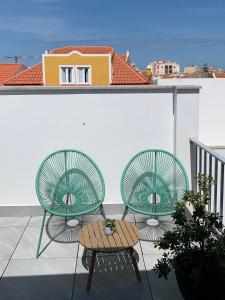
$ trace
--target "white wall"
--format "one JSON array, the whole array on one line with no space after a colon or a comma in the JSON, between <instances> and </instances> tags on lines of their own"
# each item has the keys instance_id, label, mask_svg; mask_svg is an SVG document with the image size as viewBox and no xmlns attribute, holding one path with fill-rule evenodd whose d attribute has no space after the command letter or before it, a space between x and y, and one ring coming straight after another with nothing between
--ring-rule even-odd
<instances>
[{"instance_id":1,"label":"white wall","mask_svg":"<svg viewBox=\"0 0 225 300\"><path fill-rule=\"evenodd\" d=\"M158 80L158 85L170 85L196 85L202 87L200 91L199 110L199 140L203 143L209 146L225 146L225 79L203 78L192 78L188 79L162 79Z\"/></svg>"},{"instance_id":2,"label":"white wall","mask_svg":"<svg viewBox=\"0 0 225 300\"><path fill-rule=\"evenodd\" d=\"M162 148L172 152L174 139L173 93L169 92L157 92L127 93L83 93L65 94L60 93L50 94L35 94L31 93L19 94L0 95L0 139L1 143L0 168L0 206L21 206L38 205L34 186L35 176L39 165L46 155L58 149L67 148L73 148L78 149L86 153L95 160L104 175L106 186L106 196L105 203L121 203L120 188L120 176L128 160L139 151L148 148ZM198 102L198 94L178 94L177 99L178 104L177 114L179 127L184 120L186 121L177 131L177 141L183 145L177 147L178 153L188 166L189 159L188 149L189 151L188 137L197 134L197 123L196 118L192 116L192 106ZM182 108L184 103L185 113ZM186 128L191 123L192 127Z\"/></svg>"},{"instance_id":3,"label":"white wall","mask_svg":"<svg viewBox=\"0 0 225 300\"><path fill-rule=\"evenodd\" d=\"M199 116L199 94L186 94L178 93L177 97L176 120L176 155L182 162L185 166L187 171L190 179L191 172L190 161L190 143L188 137L193 137L198 138L198 134L199 134L198 130Z\"/></svg>"}]
</instances>

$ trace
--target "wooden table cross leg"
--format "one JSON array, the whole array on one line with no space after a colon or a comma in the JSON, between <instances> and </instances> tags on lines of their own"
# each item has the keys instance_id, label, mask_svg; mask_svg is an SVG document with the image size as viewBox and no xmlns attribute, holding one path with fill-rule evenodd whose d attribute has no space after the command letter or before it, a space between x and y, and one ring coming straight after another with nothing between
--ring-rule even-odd
<instances>
[{"instance_id":1,"label":"wooden table cross leg","mask_svg":"<svg viewBox=\"0 0 225 300\"><path fill-rule=\"evenodd\" d=\"M92 256L90 266L88 277L87 286L87 291L89 291L91 287L92 277L94 271L96 256L96 252L94 249L92 252Z\"/></svg>"},{"instance_id":2,"label":"wooden table cross leg","mask_svg":"<svg viewBox=\"0 0 225 300\"><path fill-rule=\"evenodd\" d=\"M131 248L128 248L128 251L132 261L133 266L135 270L135 271L138 281L141 281L141 278L140 273L138 268L136 259L134 254L134 250L133 247L129 247Z\"/></svg>"}]
</instances>

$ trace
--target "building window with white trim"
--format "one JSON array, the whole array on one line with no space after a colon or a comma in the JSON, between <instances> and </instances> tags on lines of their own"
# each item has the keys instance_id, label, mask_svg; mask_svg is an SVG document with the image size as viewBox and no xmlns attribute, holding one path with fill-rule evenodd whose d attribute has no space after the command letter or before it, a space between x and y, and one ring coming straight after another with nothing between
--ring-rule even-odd
<instances>
[{"instance_id":1,"label":"building window with white trim","mask_svg":"<svg viewBox=\"0 0 225 300\"><path fill-rule=\"evenodd\" d=\"M77 70L76 75L76 84L90 84L91 82L91 78L90 78L91 76L90 71L91 73L90 67L85 67L79 66L75 69Z\"/></svg>"},{"instance_id":2,"label":"building window with white trim","mask_svg":"<svg viewBox=\"0 0 225 300\"><path fill-rule=\"evenodd\" d=\"M72 84L74 82L73 67L61 67L61 84Z\"/></svg>"}]
</instances>

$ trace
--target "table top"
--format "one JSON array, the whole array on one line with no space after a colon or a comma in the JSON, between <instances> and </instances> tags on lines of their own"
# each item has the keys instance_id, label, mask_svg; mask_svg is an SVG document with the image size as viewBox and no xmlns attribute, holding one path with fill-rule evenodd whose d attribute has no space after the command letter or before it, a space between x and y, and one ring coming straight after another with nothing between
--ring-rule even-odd
<instances>
[{"instance_id":1,"label":"table top","mask_svg":"<svg viewBox=\"0 0 225 300\"><path fill-rule=\"evenodd\" d=\"M83 246L88 249L97 251L102 252L112 252L121 251L128 248L133 246L138 243L140 237L138 229L134 224L124 221L120 220L116 220L116 228L112 235L106 235L104 232L104 221L99 220L93 223L87 224L79 231L78 239Z\"/></svg>"}]
</instances>

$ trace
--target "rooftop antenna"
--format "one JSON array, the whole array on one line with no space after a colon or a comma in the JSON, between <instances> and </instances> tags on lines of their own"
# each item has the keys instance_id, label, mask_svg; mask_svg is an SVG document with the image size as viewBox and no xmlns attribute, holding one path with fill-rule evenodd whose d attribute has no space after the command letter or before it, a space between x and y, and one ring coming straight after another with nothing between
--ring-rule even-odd
<instances>
[{"instance_id":1,"label":"rooftop antenna","mask_svg":"<svg viewBox=\"0 0 225 300\"><path fill-rule=\"evenodd\" d=\"M21 57L23 56L19 56L15 55L16 56L5 56L5 59L14 59L15 63L18 63L18 60L23 58Z\"/></svg>"},{"instance_id":2,"label":"rooftop antenna","mask_svg":"<svg viewBox=\"0 0 225 300\"><path fill-rule=\"evenodd\" d=\"M30 60L28 59L41 58L38 56L20 56L14 55L16 56L5 56L5 59L14 59L14 62L17 63L20 61L18 60L26 59Z\"/></svg>"}]
</instances>

